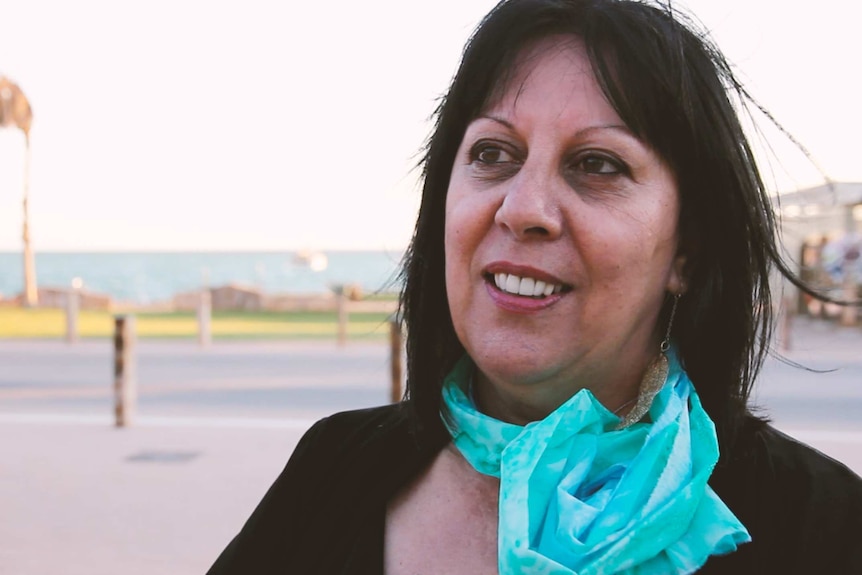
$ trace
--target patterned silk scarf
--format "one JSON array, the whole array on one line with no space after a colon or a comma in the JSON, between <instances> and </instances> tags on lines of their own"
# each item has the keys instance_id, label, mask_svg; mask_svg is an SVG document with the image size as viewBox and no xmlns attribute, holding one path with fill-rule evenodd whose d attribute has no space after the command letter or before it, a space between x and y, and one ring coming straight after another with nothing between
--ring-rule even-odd
<instances>
[{"instance_id":1,"label":"patterned silk scarf","mask_svg":"<svg viewBox=\"0 0 862 575\"><path fill-rule=\"evenodd\" d=\"M620 419L598 402L588 390L583 389L544 419L521 426L498 421L478 411L466 392L475 369L469 357L463 358L445 380L443 394L449 413L447 424L455 446L478 472L500 478L498 541L498 564L500 575L530 574L565 575L681 575L696 572L710 556L730 553L751 538L745 528L707 484L719 454L715 428L671 348L667 380L642 421L617 431Z\"/></svg>"}]
</instances>

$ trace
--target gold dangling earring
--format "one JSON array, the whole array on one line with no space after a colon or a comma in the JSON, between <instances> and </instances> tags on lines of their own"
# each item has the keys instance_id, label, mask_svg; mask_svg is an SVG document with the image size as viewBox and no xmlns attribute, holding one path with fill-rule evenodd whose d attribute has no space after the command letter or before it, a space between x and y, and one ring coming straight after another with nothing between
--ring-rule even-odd
<instances>
[{"instance_id":1,"label":"gold dangling earring","mask_svg":"<svg viewBox=\"0 0 862 575\"><path fill-rule=\"evenodd\" d=\"M648 365L640 384L636 404L625 416L617 427L618 431L640 421L649 410L656 394L660 391L666 380L669 369L668 360L666 354L670 347L670 337L677 306L682 293L675 294L665 336L660 345L660 354Z\"/></svg>"}]
</instances>

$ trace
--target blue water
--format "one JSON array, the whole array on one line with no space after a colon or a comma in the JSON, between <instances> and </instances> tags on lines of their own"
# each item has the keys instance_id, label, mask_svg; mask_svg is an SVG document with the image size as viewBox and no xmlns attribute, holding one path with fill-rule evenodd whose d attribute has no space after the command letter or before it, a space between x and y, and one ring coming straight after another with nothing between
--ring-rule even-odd
<instances>
[{"instance_id":1,"label":"blue water","mask_svg":"<svg viewBox=\"0 0 862 575\"><path fill-rule=\"evenodd\" d=\"M75 277L81 278L87 291L111 295L116 301L145 304L169 300L175 294L200 288L205 282L212 287L233 283L258 288L271 293L324 293L336 284L350 283L359 284L365 292L398 290L394 279L402 253L374 251L327 251L328 265L323 271L315 271L294 261L294 252L210 252L164 253L137 252L127 253L36 253L35 260L38 286L68 288ZM23 266L21 253L0 252L0 295L11 297L21 292L23 284Z\"/></svg>"}]
</instances>

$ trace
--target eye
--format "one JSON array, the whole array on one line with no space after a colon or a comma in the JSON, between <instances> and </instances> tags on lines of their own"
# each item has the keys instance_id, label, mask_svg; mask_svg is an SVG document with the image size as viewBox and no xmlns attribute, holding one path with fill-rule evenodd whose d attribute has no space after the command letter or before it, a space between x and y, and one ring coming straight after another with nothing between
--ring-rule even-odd
<instances>
[{"instance_id":1,"label":"eye","mask_svg":"<svg viewBox=\"0 0 862 575\"><path fill-rule=\"evenodd\" d=\"M598 174L614 174L622 172L618 163L604 156L591 155L585 157L580 160L579 165L580 169L587 173Z\"/></svg>"},{"instance_id":2,"label":"eye","mask_svg":"<svg viewBox=\"0 0 862 575\"><path fill-rule=\"evenodd\" d=\"M514 156L498 144L490 142L478 142L471 150L470 158L471 162L478 162L490 166L498 164L509 164L516 161Z\"/></svg>"},{"instance_id":3,"label":"eye","mask_svg":"<svg viewBox=\"0 0 862 575\"><path fill-rule=\"evenodd\" d=\"M584 173L594 175L604 175L608 176L628 173L628 168L622 161L604 154L590 153L577 157L573 163L573 168Z\"/></svg>"}]
</instances>

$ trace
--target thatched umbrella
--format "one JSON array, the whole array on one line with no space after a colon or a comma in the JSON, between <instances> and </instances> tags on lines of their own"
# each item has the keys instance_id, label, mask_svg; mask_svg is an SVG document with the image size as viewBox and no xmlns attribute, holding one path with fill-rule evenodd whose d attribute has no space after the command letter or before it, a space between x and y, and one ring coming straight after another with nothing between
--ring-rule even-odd
<instances>
[{"instance_id":1,"label":"thatched umbrella","mask_svg":"<svg viewBox=\"0 0 862 575\"><path fill-rule=\"evenodd\" d=\"M23 248L24 270L24 283L23 304L29 307L36 306L38 302L38 294L36 282L34 258L30 244L28 202L29 193L30 149L30 132L33 116L31 106L20 88L6 77L0 76L0 127L16 127L24 132L26 149L25 154L23 193Z\"/></svg>"}]
</instances>

